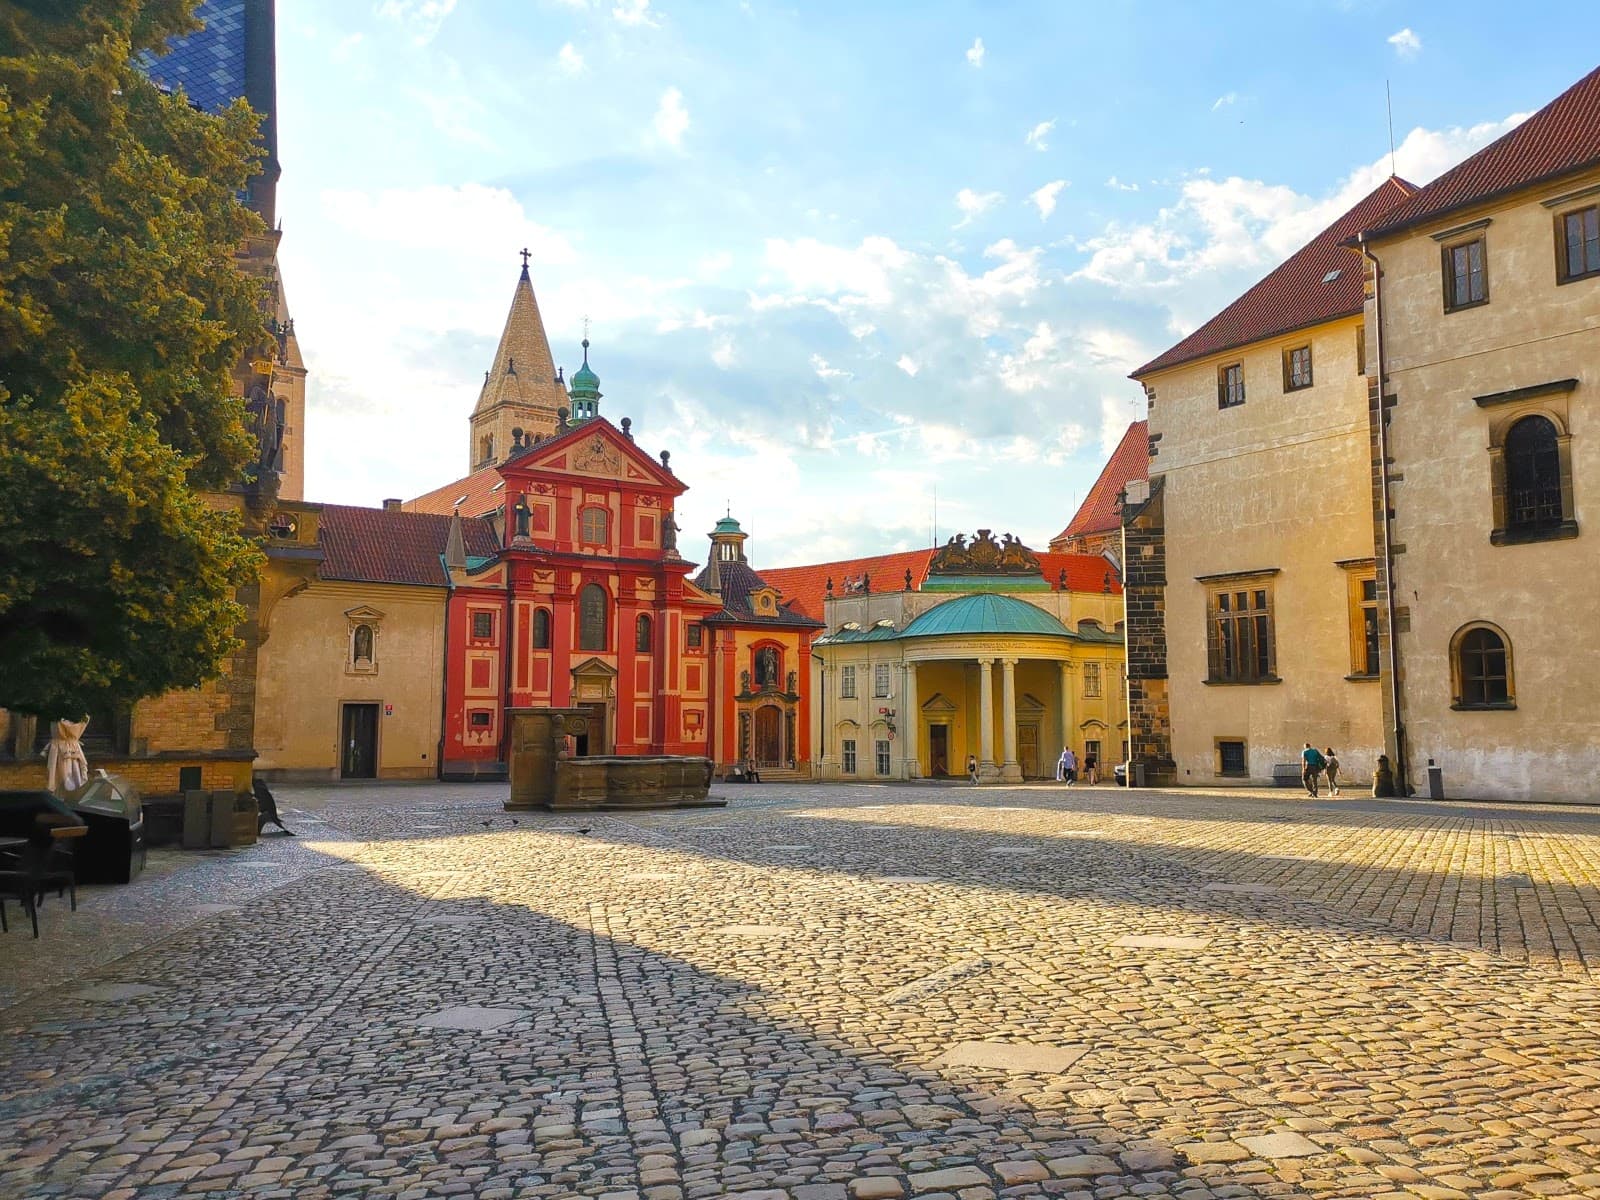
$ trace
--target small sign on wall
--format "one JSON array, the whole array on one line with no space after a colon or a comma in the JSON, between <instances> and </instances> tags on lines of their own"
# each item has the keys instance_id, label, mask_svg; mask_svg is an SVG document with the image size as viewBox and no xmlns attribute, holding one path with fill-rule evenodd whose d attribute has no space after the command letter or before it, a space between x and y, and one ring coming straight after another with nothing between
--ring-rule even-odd
<instances>
[{"instance_id":1,"label":"small sign on wall","mask_svg":"<svg viewBox=\"0 0 1600 1200\"><path fill-rule=\"evenodd\" d=\"M384 716L389 717L393 715L394 711L393 704L387 703L384 706Z\"/></svg>"}]
</instances>

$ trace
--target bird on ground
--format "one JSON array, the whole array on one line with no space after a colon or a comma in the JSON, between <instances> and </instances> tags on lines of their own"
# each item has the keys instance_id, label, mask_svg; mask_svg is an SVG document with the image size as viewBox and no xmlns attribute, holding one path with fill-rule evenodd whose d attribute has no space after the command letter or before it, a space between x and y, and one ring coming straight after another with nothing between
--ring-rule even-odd
<instances>
[{"instance_id":1,"label":"bird on ground","mask_svg":"<svg viewBox=\"0 0 1600 1200\"><path fill-rule=\"evenodd\" d=\"M485 828L490 828L493 822L486 820L479 823Z\"/></svg>"},{"instance_id":2,"label":"bird on ground","mask_svg":"<svg viewBox=\"0 0 1600 1200\"><path fill-rule=\"evenodd\" d=\"M591 831L592 827L580 827L576 832L581 835L588 835Z\"/></svg>"}]
</instances>

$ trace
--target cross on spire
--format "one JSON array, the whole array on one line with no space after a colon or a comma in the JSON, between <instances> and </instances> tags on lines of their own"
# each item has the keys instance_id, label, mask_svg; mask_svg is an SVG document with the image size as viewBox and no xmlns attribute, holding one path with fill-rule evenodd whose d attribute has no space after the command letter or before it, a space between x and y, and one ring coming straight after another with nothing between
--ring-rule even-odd
<instances>
[{"instance_id":1,"label":"cross on spire","mask_svg":"<svg viewBox=\"0 0 1600 1200\"><path fill-rule=\"evenodd\" d=\"M527 248L523 248L520 252L522 260L522 267L525 273L527 271L531 254Z\"/></svg>"}]
</instances>

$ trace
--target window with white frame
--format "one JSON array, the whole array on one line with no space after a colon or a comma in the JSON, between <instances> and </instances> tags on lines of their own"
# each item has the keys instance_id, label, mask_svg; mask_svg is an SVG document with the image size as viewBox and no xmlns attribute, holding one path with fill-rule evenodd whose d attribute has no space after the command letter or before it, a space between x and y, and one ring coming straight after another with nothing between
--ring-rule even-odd
<instances>
[{"instance_id":1,"label":"window with white frame","mask_svg":"<svg viewBox=\"0 0 1600 1200\"><path fill-rule=\"evenodd\" d=\"M852 665L842 666L840 673L840 698L856 698L856 668Z\"/></svg>"},{"instance_id":2,"label":"window with white frame","mask_svg":"<svg viewBox=\"0 0 1600 1200\"><path fill-rule=\"evenodd\" d=\"M857 770L857 748L855 739L843 739L841 743L841 758L842 770L844 774L855 774Z\"/></svg>"},{"instance_id":3,"label":"window with white frame","mask_svg":"<svg viewBox=\"0 0 1600 1200\"><path fill-rule=\"evenodd\" d=\"M876 739L875 744L875 766L876 774L880 776L887 776L890 772L890 742L886 739Z\"/></svg>"},{"instance_id":4,"label":"window with white frame","mask_svg":"<svg viewBox=\"0 0 1600 1200\"><path fill-rule=\"evenodd\" d=\"M874 665L874 698L887 698L890 694L890 665L881 663Z\"/></svg>"}]
</instances>

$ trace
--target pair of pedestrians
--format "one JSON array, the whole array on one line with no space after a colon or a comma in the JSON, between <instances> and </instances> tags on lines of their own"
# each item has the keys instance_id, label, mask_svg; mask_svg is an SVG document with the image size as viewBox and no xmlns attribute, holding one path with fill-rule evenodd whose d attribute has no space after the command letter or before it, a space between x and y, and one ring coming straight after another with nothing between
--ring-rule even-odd
<instances>
[{"instance_id":1,"label":"pair of pedestrians","mask_svg":"<svg viewBox=\"0 0 1600 1200\"><path fill-rule=\"evenodd\" d=\"M1319 794L1319 777L1325 775L1331 796L1339 797L1338 775L1340 764L1333 748L1329 747L1325 751L1319 751L1307 741L1302 752L1302 781L1309 795L1316 798Z\"/></svg>"}]
</instances>

